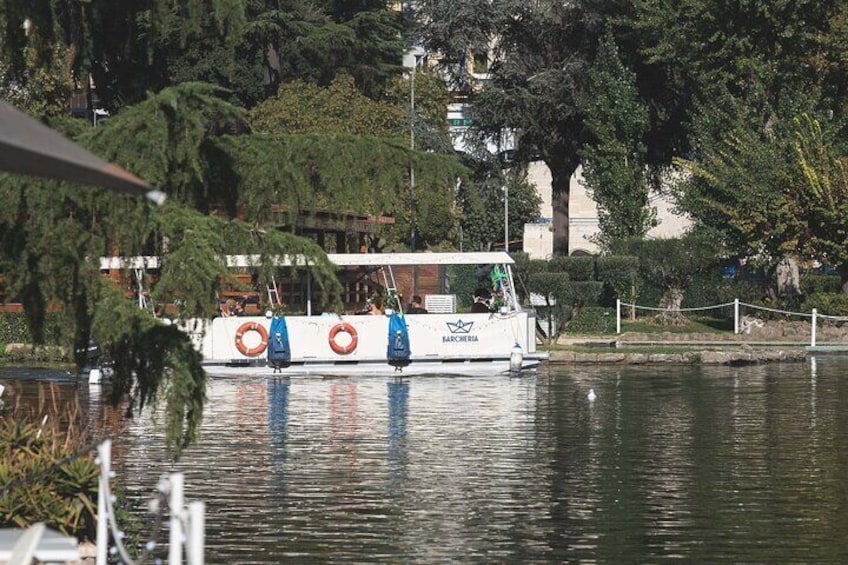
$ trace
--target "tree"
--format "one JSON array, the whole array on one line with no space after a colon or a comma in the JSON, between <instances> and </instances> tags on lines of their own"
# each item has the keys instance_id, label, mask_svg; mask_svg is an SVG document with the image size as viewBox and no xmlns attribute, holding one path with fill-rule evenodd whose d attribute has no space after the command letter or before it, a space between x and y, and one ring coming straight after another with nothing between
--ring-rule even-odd
<instances>
[{"instance_id":1,"label":"tree","mask_svg":"<svg viewBox=\"0 0 848 565\"><path fill-rule=\"evenodd\" d=\"M524 163L542 159L551 170L553 198L554 252L568 254L569 182L579 163L585 117L579 105L586 75L601 29L599 15L609 7L587 0L573 2L502 0L491 2L458 3L447 0L427 0L419 3L423 37L428 48L442 56L442 63L450 74L455 87L469 96L474 129L483 139L500 140L504 133L515 132L518 137L516 159ZM470 61L476 56L490 60L486 80L477 85L470 70Z\"/></svg>"},{"instance_id":2,"label":"tree","mask_svg":"<svg viewBox=\"0 0 848 565\"><path fill-rule=\"evenodd\" d=\"M293 254L311 257L314 279L332 303L341 290L333 267L315 243L280 232L258 230L255 225L212 217L191 207L202 199L207 165L201 153L212 138L237 126L243 112L215 97L216 88L203 85L186 85L168 90L112 118L101 128L91 129L77 140L98 154L151 181L171 196L165 207L153 209L148 202L104 191L68 186L62 183L8 175L0 176L0 194L5 204L0 213L0 269L22 301L37 343L43 340L44 317L48 304L61 304L69 348L83 346L92 334L116 362L112 393L128 399L130 412L164 397L168 409L166 423L171 441L185 443L195 436L205 396L205 380L199 357L184 334L144 313L100 275L99 257L114 254L158 254L164 259L156 299L173 299L178 288L184 299L182 316L207 315L216 308L215 284L229 276L221 257L237 248L259 253L264 257ZM259 275L269 281L270 265Z\"/></svg>"},{"instance_id":3,"label":"tree","mask_svg":"<svg viewBox=\"0 0 848 565\"><path fill-rule=\"evenodd\" d=\"M353 78L349 76L339 76L326 88L299 80L281 85L275 97L265 101L251 110L248 117L251 127L258 132L276 134L316 133L323 134L349 134L382 137L402 138L408 135L408 128L405 123L408 112L401 106L387 102L375 101L362 94L355 86Z\"/></svg>"},{"instance_id":4,"label":"tree","mask_svg":"<svg viewBox=\"0 0 848 565\"><path fill-rule=\"evenodd\" d=\"M820 123L808 116L803 116L796 121L797 131L794 147L797 153L798 164L802 173L803 183L791 192L792 202L804 228L798 239L801 251L826 265L830 265L836 268L840 276L842 293L848 294L848 158L835 152L828 135Z\"/></svg>"},{"instance_id":5,"label":"tree","mask_svg":"<svg viewBox=\"0 0 848 565\"><path fill-rule=\"evenodd\" d=\"M351 77L340 77L326 88L300 82L281 85L278 96L250 110L248 119L255 131L264 134L253 142L250 136L239 136L220 148L226 153L237 152L236 162L250 164L249 168L232 177L225 171L218 176L223 191L232 186L244 187L244 202L253 217L264 217L275 203L286 202L292 211L320 207L371 213L383 212L395 216L396 224L387 234L391 244L409 241L414 207L417 238L422 245L454 245L458 237L460 211L455 204L455 189L459 180L467 177L467 171L458 162L452 151L447 154L427 151L428 146L416 144L416 152L408 149L409 121L404 99L399 103L373 100L358 92ZM417 121L417 131L428 131L429 148L445 147L444 126L443 113L435 112L433 98L440 100L442 92L436 84L420 93L424 118ZM414 164L416 176L415 202L410 206L409 163ZM398 80L398 89L408 88L408 81ZM305 175L307 171L317 171L313 176Z\"/></svg>"},{"instance_id":6,"label":"tree","mask_svg":"<svg viewBox=\"0 0 848 565\"><path fill-rule=\"evenodd\" d=\"M401 71L399 63L404 47L403 17L383 2L364 2L338 10L335 3L292 0L152 0L148 2L117 3L106 0L79 2L68 0L3 0L0 4L0 17L4 24L2 40L3 57L8 63L9 80L24 84L28 79L24 47L35 51L34 57L46 69L58 64L80 89L87 89L91 77L101 106L113 110L145 100L147 94L181 82L208 82L233 90L234 99L250 107L275 92L282 81L301 79L327 86L339 72L353 76L360 91L376 98L384 92L387 82Z\"/></svg>"},{"instance_id":7,"label":"tree","mask_svg":"<svg viewBox=\"0 0 848 565\"><path fill-rule=\"evenodd\" d=\"M710 238L703 233L694 231L681 238L649 240L635 238L616 241L613 246L613 253L637 257L640 278L659 289L662 293L658 306L664 311L660 314L664 322L677 323L681 318L680 310L687 291L692 284L696 274L707 270L715 265L717 257L713 243Z\"/></svg>"},{"instance_id":8,"label":"tree","mask_svg":"<svg viewBox=\"0 0 848 565\"><path fill-rule=\"evenodd\" d=\"M583 164L583 174L587 188L598 206L600 232L598 239L602 248L608 248L610 243L618 239L643 236L657 223L648 203L646 151L644 140L648 125L648 113L639 98L633 73L627 70L621 62L611 29L607 28L587 80L586 92L581 99L581 106L586 116L587 142L580 152Z\"/></svg>"},{"instance_id":9,"label":"tree","mask_svg":"<svg viewBox=\"0 0 848 565\"><path fill-rule=\"evenodd\" d=\"M733 255L739 257L755 256L776 261L786 253L797 250L797 241L786 237L796 220L783 198L785 186L792 185L792 132L783 121L766 126L771 111L754 97L746 102L726 93L713 103L705 104L694 127L699 134L693 141L699 150L697 159L676 161L693 176L682 180L677 193L678 204L703 226L711 230Z\"/></svg>"},{"instance_id":10,"label":"tree","mask_svg":"<svg viewBox=\"0 0 848 565\"><path fill-rule=\"evenodd\" d=\"M539 214L540 199L534 187L527 182L523 170L519 168L502 169L503 164L497 159L491 158L476 159L467 155L462 161L472 172L460 186L457 198L463 212L462 233L463 250L490 250L504 241L504 197L508 194L508 236L510 240L522 238L524 224L536 219Z\"/></svg>"}]
</instances>

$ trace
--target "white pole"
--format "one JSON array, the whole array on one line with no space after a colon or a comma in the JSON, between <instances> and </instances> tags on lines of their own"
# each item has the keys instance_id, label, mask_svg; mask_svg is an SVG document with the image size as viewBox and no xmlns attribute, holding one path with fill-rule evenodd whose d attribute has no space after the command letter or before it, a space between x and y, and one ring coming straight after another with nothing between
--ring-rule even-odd
<instances>
[{"instance_id":1,"label":"white pole","mask_svg":"<svg viewBox=\"0 0 848 565\"><path fill-rule=\"evenodd\" d=\"M184 499L183 493L184 479L182 473L174 473L169 476L170 488L169 504L170 506L170 525L169 548L169 565L178 565L182 563L183 531L181 519L183 513Z\"/></svg>"},{"instance_id":2,"label":"white pole","mask_svg":"<svg viewBox=\"0 0 848 565\"><path fill-rule=\"evenodd\" d=\"M312 316L312 288L311 273L307 270L307 313L306 311L307 316Z\"/></svg>"},{"instance_id":3,"label":"white pole","mask_svg":"<svg viewBox=\"0 0 848 565\"><path fill-rule=\"evenodd\" d=\"M739 334L739 299L735 297L734 302L734 334Z\"/></svg>"},{"instance_id":4,"label":"white pole","mask_svg":"<svg viewBox=\"0 0 848 565\"><path fill-rule=\"evenodd\" d=\"M504 248L506 252L509 252L509 236L508 213L508 185L506 182L504 185Z\"/></svg>"},{"instance_id":5,"label":"white pole","mask_svg":"<svg viewBox=\"0 0 848 565\"><path fill-rule=\"evenodd\" d=\"M109 537L108 530L108 507L106 497L107 487L111 470L111 441L107 438L98 447L98 454L100 462L100 474L98 490L98 505L96 539L96 565L106 565L107 561Z\"/></svg>"},{"instance_id":6,"label":"white pole","mask_svg":"<svg viewBox=\"0 0 848 565\"><path fill-rule=\"evenodd\" d=\"M616 334L621 334L621 300L617 298L616 303Z\"/></svg>"},{"instance_id":7,"label":"white pole","mask_svg":"<svg viewBox=\"0 0 848 565\"><path fill-rule=\"evenodd\" d=\"M811 347L816 347L816 337L817 315L817 309L813 307L812 311L811 330Z\"/></svg>"},{"instance_id":8,"label":"white pole","mask_svg":"<svg viewBox=\"0 0 848 565\"><path fill-rule=\"evenodd\" d=\"M186 548L186 560L188 565L204 565L204 549L205 541L204 537L205 523L205 503L201 502L193 502L188 504L188 536Z\"/></svg>"},{"instance_id":9,"label":"white pole","mask_svg":"<svg viewBox=\"0 0 848 565\"><path fill-rule=\"evenodd\" d=\"M410 250L414 253L416 245L415 206L415 170L412 156L410 156L410 223L411 227L410 238ZM411 151L415 151L415 81L418 56L413 53L413 61L410 84L410 147Z\"/></svg>"}]
</instances>

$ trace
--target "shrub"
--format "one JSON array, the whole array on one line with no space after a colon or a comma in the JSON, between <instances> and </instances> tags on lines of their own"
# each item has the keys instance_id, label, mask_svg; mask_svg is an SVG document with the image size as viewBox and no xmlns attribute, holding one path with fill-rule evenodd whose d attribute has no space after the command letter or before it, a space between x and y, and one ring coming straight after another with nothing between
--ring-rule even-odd
<instances>
[{"instance_id":1,"label":"shrub","mask_svg":"<svg viewBox=\"0 0 848 565\"><path fill-rule=\"evenodd\" d=\"M586 306L597 306L603 290L603 283L594 281L569 281L565 286L564 291L571 305L579 307Z\"/></svg>"},{"instance_id":2,"label":"shrub","mask_svg":"<svg viewBox=\"0 0 848 565\"><path fill-rule=\"evenodd\" d=\"M570 312L571 306L568 288L569 283L567 273L537 273L530 276L529 283L529 291L543 296L549 305L538 308L548 316L549 324L547 330L550 338L559 333L559 326L564 317L566 312Z\"/></svg>"},{"instance_id":3,"label":"shrub","mask_svg":"<svg viewBox=\"0 0 848 565\"><path fill-rule=\"evenodd\" d=\"M32 343L32 336L27 324L27 321L24 313L19 313L5 312L0 314L0 343ZM48 312L45 318L45 340L46 344L57 345L63 343L64 334L63 330L62 313L54 312Z\"/></svg>"},{"instance_id":4,"label":"shrub","mask_svg":"<svg viewBox=\"0 0 848 565\"><path fill-rule=\"evenodd\" d=\"M25 528L38 522L45 522L48 526L79 538L95 539L95 522L99 470L92 453L83 449L81 438L71 430L63 432L53 425L41 426L16 417L0 419L0 526Z\"/></svg>"},{"instance_id":5,"label":"shrub","mask_svg":"<svg viewBox=\"0 0 848 565\"><path fill-rule=\"evenodd\" d=\"M801 307L804 312L811 312L814 307L819 314L835 316L848 316L848 296L842 293L829 293L821 292L809 296Z\"/></svg>"},{"instance_id":6,"label":"shrub","mask_svg":"<svg viewBox=\"0 0 848 565\"><path fill-rule=\"evenodd\" d=\"M584 256L571 256L567 257L556 257L550 260L548 264L548 272L560 272L567 273L570 280L575 281L591 281L595 279L595 258Z\"/></svg>"},{"instance_id":7,"label":"shrub","mask_svg":"<svg viewBox=\"0 0 848 565\"><path fill-rule=\"evenodd\" d=\"M641 285L637 277L639 262L637 257L631 256L600 256L596 263L598 280L604 284L604 292L601 299L601 303L608 306L614 305L617 298L627 302L635 302Z\"/></svg>"},{"instance_id":8,"label":"shrub","mask_svg":"<svg viewBox=\"0 0 848 565\"><path fill-rule=\"evenodd\" d=\"M615 310L611 308L597 307L588 306L578 310L572 319L566 324L566 329L569 333L588 334L614 334L616 329L616 321Z\"/></svg>"},{"instance_id":9,"label":"shrub","mask_svg":"<svg viewBox=\"0 0 848 565\"><path fill-rule=\"evenodd\" d=\"M448 288L450 293L457 295L458 306L467 308L471 306L473 299L474 290L479 286L473 265L448 265L447 272Z\"/></svg>"},{"instance_id":10,"label":"shrub","mask_svg":"<svg viewBox=\"0 0 848 565\"><path fill-rule=\"evenodd\" d=\"M839 293L841 284L839 275L830 275L806 274L801 277L800 284L803 293L808 296L821 293Z\"/></svg>"}]
</instances>

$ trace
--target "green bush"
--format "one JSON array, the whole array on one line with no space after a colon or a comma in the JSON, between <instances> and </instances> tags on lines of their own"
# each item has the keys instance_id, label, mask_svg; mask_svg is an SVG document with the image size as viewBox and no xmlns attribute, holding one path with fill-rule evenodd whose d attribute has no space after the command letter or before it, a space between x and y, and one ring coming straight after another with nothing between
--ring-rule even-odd
<instances>
[{"instance_id":1,"label":"green bush","mask_svg":"<svg viewBox=\"0 0 848 565\"><path fill-rule=\"evenodd\" d=\"M834 316L848 316L848 296L842 293L829 293L821 292L809 296L801 306L803 312L811 312L814 307L819 314Z\"/></svg>"},{"instance_id":2,"label":"green bush","mask_svg":"<svg viewBox=\"0 0 848 565\"><path fill-rule=\"evenodd\" d=\"M567 257L555 257L549 261L547 270L554 273L559 272L567 273L571 281L591 281L595 280L595 258L584 256L569 256Z\"/></svg>"},{"instance_id":3,"label":"green bush","mask_svg":"<svg viewBox=\"0 0 848 565\"><path fill-rule=\"evenodd\" d=\"M715 268L705 269L696 272L693 276L689 287L686 291L682 307L699 307L710 306L722 303L720 288L723 281L721 269Z\"/></svg>"},{"instance_id":4,"label":"green bush","mask_svg":"<svg viewBox=\"0 0 848 565\"><path fill-rule=\"evenodd\" d=\"M625 302L634 302L637 298L641 284L638 279L638 258L633 256L602 256L597 258L596 264L598 280L604 284L604 291L600 303L609 306L613 306L617 298Z\"/></svg>"},{"instance_id":5,"label":"green bush","mask_svg":"<svg viewBox=\"0 0 848 565\"><path fill-rule=\"evenodd\" d=\"M91 540L95 538L95 520L99 470L92 453L84 451L79 437L74 437L73 432L60 432L55 426L29 423L14 417L0 419L0 526L25 528L40 521L68 535Z\"/></svg>"},{"instance_id":6,"label":"green bush","mask_svg":"<svg viewBox=\"0 0 848 565\"><path fill-rule=\"evenodd\" d=\"M597 306L603 291L603 283L594 281L570 281L565 285L564 294L568 297L570 304L580 307L585 306Z\"/></svg>"},{"instance_id":7,"label":"green bush","mask_svg":"<svg viewBox=\"0 0 848 565\"><path fill-rule=\"evenodd\" d=\"M448 289L450 293L457 295L458 306L466 308L470 307L473 301L473 295L474 291L479 285L475 273L475 269L473 265L448 265L447 270Z\"/></svg>"},{"instance_id":8,"label":"green bush","mask_svg":"<svg viewBox=\"0 0 848 565\"><path fill-rule=\"evenodd\" d=\"M572 319L566 324L566 331L570 333L581 334L615 334L616 326L616 317L615 310L611 308L597 307L588 306L578 310Z\"/></svg>"},{"instance_id":9,"label":"green bush","mask_svg":"<svg viewBox=\"0 0 848 565\"><path fill-rule=\"evenodd\" d=\"M839 293L841 284L839 275L829 275L807 274L800 277L800 283L801 289L804 294L808 296L821 293Z\"/></svg>"},{"instance_id":10,"label":"green bush","mask_svg":"<svg viewBox=\"0 0 848 565\"><path fill-rule=\"evenodd\" d=\"M11 343L32 343L32 336L27 324L27 321L24 313L12 313L6 312L0 314L0 343L6 344ZM62 344L65 336L63 332L62 313L50 312L45 316L45 344L56 345Z\"/></svg>"}]
</instances>

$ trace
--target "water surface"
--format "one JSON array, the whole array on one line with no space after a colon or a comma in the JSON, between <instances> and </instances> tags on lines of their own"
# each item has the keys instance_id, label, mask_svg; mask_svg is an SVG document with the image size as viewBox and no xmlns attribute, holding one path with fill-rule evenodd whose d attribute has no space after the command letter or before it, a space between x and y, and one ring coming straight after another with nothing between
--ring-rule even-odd
<instances>
[{"instance_id":1,"label":"water surface","mask_svg":"<svg viewBox=\"0 0 848 565\"><path fill-rule=\"evenodd\" d=\"M161 431L147 417L112 425L118 474L129 497L140 502L148 496L162 473L184 471L187 498L207 502L207 561L211 563L350 562L645 562L662 560L843 562L848 558L848 361L833 357L805 363L740 368L673 366L593 368L555 367L530 377L319 378L212 380L201 440L174 465L165 455ZM99 391L70 383L63 392L100 412ZM53 376L0 373L0 381L22 393L35 379ZM585 397L591 387L598 393L594 403Z\"/></svg>"}]
</instances>

